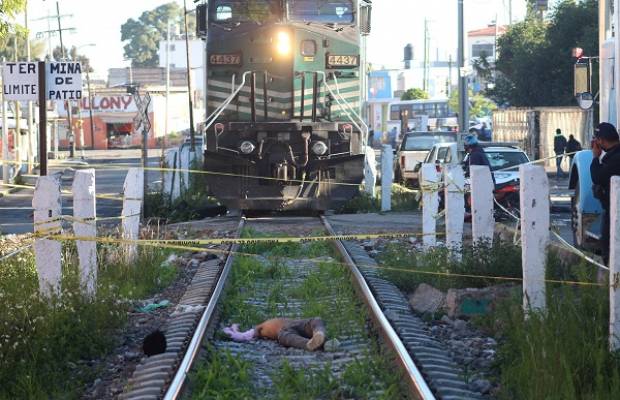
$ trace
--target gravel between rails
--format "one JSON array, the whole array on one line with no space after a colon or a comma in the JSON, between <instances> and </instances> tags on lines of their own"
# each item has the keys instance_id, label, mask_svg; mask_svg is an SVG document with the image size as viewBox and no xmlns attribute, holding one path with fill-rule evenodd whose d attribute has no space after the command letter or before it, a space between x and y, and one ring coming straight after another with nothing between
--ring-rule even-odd
<instances>
[{"instance_id":1,"label":"gravel between rails","mask_svg":"<svg viewBox=\"0 0 620 400\"><path fill-rule=\"evenodd\" d=\"M282 370L285 363L296 371L330 371L332 381L337 383L340 398L359 398L359 391L350 386L345 376L353 364L371 365L378 358L376 338L370 330L362 304L355 294L345 267L329 254L316 257L282 258L279 262L280 271L277 277L261 275L243 287L234 287L234 292L246 293L239 308L249 310L264 319L276 317L298 318L321 317L326 324L329 340L325 350L310 352L302 349L286 348L273 341L259 340L247 343L233 342L220 333L224 327L235 321L233 316L226 314L227 310L225 306L216 325L214 337L206 346L218 354L227 354L250 363L251 386L256 398L279 398ZM246 227L270 236L308 236L313 233L325 232L321 223L316 218L283 218L276 221L269 219L247 222ZM362 398L403 398L402 391L395 397L388 396L389 384L378 375L368 390L363 393ZM321 284L320 295L309 299L300 294L307 280L320 279ZM269 268L273 260L262 255L252 258L265 268ZM201 387L195 382L190 384L194 398L200 398ZM210 355L206 354L201 368L208 368ZM385 363L395 376L399 373L393 364ZM231 293L230 289L224 293L221 302L226 302ZM273 296L277 287L281 288L282 296ZM312 314L316 309L323 310L321 315ZM327 394L327 398L336 395L332 392ZM240 326L245 330L251 326Z\"/></svg>"}]
</instances>

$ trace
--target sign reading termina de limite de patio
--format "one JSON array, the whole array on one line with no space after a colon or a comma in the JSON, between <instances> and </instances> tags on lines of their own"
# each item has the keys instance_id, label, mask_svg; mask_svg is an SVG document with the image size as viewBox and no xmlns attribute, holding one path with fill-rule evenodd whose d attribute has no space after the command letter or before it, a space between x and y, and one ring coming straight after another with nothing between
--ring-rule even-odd
<instances>
[{"instance_id":1,"label":"sign reading termina de limite de patio","mask_svg":"<svg viewBox=\"0 0 620 400\"><path fill-rule=\"evenodd\" d=\"M45 98L49 100L78 100L82 98L82 70L80 62L52 62L45 64ZM38 64L35 62L15 62L4 64L2 69L3 85L3 92L5 100L38 100L39 81L38 78Z\"/></svg>"}]
</instances>

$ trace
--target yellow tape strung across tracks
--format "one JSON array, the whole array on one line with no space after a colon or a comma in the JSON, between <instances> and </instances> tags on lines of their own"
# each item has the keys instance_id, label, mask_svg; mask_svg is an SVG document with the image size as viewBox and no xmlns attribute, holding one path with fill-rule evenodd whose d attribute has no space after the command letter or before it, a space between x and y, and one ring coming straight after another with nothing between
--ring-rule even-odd
<instances>
[{"instance_id":1,"label":"yellow tape strung across tracks","mask_svg":"<svg viewBox=\"0 0 620 400\"><path fill-rule=\"evenodd\" d=\"M124 198L119 194L105 193L103 194L96 194L95 196L96 198L121 201L125 200L143 200L141 199L128 198ZM4 186L16 188L20 188L32 190L35 190L36 186L0 183L0 186ZM61 189L61 194L68 195L74 194L69 190Z\"/></svg>"},{"instance_id":2,"label":"yellow tape strung across tracks","mask_svg":"<svg viewBox=\"0 0 620 400\"><path fill-rule=\"evenodd\" d=\"M184 169L178 168L156 167L143 167L139 164L121 164L116 163L112 164L91 164L85 165L65 164L56 164L51 167L70 167L74 169L88 169L93 168L97 169L120 170L126 170L130 168L141 168L145 171L170 172L188 173L223 176L278 181L302 183L306 183L307 181L295 179L286 179L270 177L250 175L229 173L223 172L203 170ZM328 182L333 185L350 186L360 186L360 184L343 182L332 182L328 179L321 182ZM1 159L0 163L4 161Z\"/></svg>"},{"instance_id":3,"label":"yellow tape strung across tracks","mask_svg":"<svg viewBox=\"0 0 620 400\"><path fill-rule=\"evenodd\" d=\"M135 240L106 237L98 237L59 235L53 237L54 240L69 240L92 241L107 243L120 243L142 245L164 246L169 244L190 247L196 245L211 245L252 244L267 243L265 244L288 243L305 243L322 241L341 240L353 240L388 239L418 237L427 236L431 234L415 233L386 233L384 234L362 234L327 236L299 237L284 237L274 238L270 237L250 238L226 238L204 239L189 239L185 240L175 239L141 239ZM444 232L432 234L438 236L444 235ZM196 248L203 252L206 248Z\"/></svg>"},{"instance_id":4,"label":"yellow tape strung across tracks","mask_svg":"<svg viewBox=\"0 0 620 400\"><path fill-rule=\"evenodd\" d=\"M231 252L227 250L189 246L185 243L195 243L202 244L206 241L210 244L227 244L238 243L242 244L267 243L278 243L295 242L299 243L322 240L357 240L369 238L386 238L419 237L425 235L418 233L401 233L397 234L381 234L347 235L325 236L305 238L273 238L221 239L199 240L134 240L98 237L100 238L59 235L46 236L45 238L55 240L83 240L119 244L125 243L152 247L167 248L185 251L220 253L259 258L260 254L237 252ZM488 280L522 282L523 278L513 277L480 275L433 271L428 271L393 267L358 264L358 267L372 268L378 270L385 270L408 273L455 278L464 278ZM607 287L607 284L591 282L545 279L545 283L551 283L576 286ZM284 259L294 259L290 257L280 257ZM347 266L341 262L335 262L340 265ZM438 235L444 235L441 231Z\"/></svg>"}]
</instances>

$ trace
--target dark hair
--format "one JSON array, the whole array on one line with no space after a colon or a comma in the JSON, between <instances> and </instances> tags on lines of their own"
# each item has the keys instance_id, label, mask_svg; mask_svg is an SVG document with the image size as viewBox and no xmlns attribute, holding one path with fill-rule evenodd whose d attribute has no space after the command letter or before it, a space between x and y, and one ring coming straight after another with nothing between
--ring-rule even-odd
<instances>
[{"instance_id":1,"label":"dark hair","mask_svg":"<svg viewBox=\"0 0 620 400\"><path fill-rule=\"evenodd\" d=\"M556 130L556 134L561 134L562 133L560 128L557 128Z\"/></svg>"}]
</instances>

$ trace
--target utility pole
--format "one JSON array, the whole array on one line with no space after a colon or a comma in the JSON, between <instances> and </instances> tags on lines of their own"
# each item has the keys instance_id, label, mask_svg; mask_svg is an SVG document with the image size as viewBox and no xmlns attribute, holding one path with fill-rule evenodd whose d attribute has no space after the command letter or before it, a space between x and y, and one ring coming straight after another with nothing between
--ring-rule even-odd
<instances>
[{"instance_id":1,"label":"utility pole","mask_svg":"<svg viewBox=\"0 0 620 400\"><path fill-rule=\"evenodd\" d=\"M423 83L423 90L426 91L428 90L429 81L430 53L430 38L428 26L428 19L424 19L424 52Z\"/></svg>"},{"instance_id":2,"label":"utility pole","mask_svg":"<svg viewBox=\"0 0 620 400\"><path fill-rule=\"evenodd\" d=\"M164 134L162 142L161 157L161 164L163 165L165 158L166 137L168 133L169 125L169 107L170 85L170 62L169 58L170 48L170 32L171 24L169 19L167 25L166 48L165 56L166 68L166 79L165 86L166 84L165 92L166 90L165 99L165 115L164 130Z\"/></svg>"},{"instance_id":3,"label":"utility pole","mask_svg":"<svg viewBox=\"0 0 620 400\"><path fill-rule=\"evenodd\" d=\"M87 88L88 92L89 108L90 131L91 133L91 146L92 150L95 150L95 127L93 117L93 97L91 89L89 71L91 65L87 65L86 68Z\"/></svg>"},{"instance_id":4,"label":"utility pole","mask_svg":"<svg viewBox=\"0 0 620 400\"><path fill-rule=\"evenodd\" d=\"M34 144L33 103L30 99L27 102L28 130L28 150L27 154L28 166L27 170L28 174L31 174L34 168ZM26 35L26 39L27 61L30 62L31 60L31 52L30 35L28 27L29 23L28 18L28 4L27 0L24 7L24 12Z\"/></svg>"},{"instance_id":5,"label":"utility pole","mask_svg":"<svg viewBox=\"0 0 620 400\"><path fill-rule=\"evenodd\" d=\"M450 98L452 87L452 62L453 64L452 58L452 54L449 54L448 69L448 84L447 97Z\"/></svg>"},{"instance_id":6,"label":"utility pole","mask_svg":"<svg viewBox=\"0 0 620 400\"><path fill-rule=\"evenodd\" d=\"M186 50L187 72L187 79L188 93L189 107L190 129L190 152L195 152L195 131L193 113L193 95L191 89L191 68L190 59L189 38L187 14L186 0L183 0L184 10L184 22L185 36Z\"/></svg>"},{"instance_id":7,"label":"utility pole","mask_svg":"<svg viewBox=\"0 0 620 400\"><path fill-rule=\"evenodd\" d=\"M508 8L509 14L509 20L508 18L509 23L508 24L509 26L512 25L512 0L508 0L509 4Z\"/></svg>"},{"instance_id":8,"label":"utility pole","mask_svg":"<svg viewBox=\"0 0 620 400\"><path fill-rule=\"evenodd\" d=\"M9 159L9 148L8 141L9 143L8 127L7 108L7 104L4 98L3 94L3 90L0 90L0 99L2 115L2 159L4 160L2 164L3 176L3 180L5 184L10 184L10 176L9 172L10 164L8 163Z\"/></svg>"},{"instance_id":9,"label":"utility pole","mask_svg":"<svg viewBox=\"0 0 620 400\"><path fill-rule=\"evenodd\" d=\"M458 0L458 53L457 58L459 77L458 83L459 95L459 133L466 133L468 130L469 117L468 116L468 90L467 77L465 73L465 54L464 31L464 6L463 4L464 0Z\"/></svg>"},{"instance_id":10,"label":"utility pole","mask_svg":"<svg viewBox=\"0 0 620 400\"><path fill-rule=\"evenodd\" d=\"M13 114L15 121L14 140L15 158L17 162L15 167L17 172L21 172L22 164L22 154L21 125L21 116L20 101L17 100L13 102L14 110ZM14 61L17 62L19 61L18 57L18 53L19 47L17 41L19 35L15 32L14 41L14 46L15 54Z\"/></svg>"}]
</instances>

